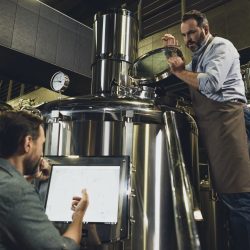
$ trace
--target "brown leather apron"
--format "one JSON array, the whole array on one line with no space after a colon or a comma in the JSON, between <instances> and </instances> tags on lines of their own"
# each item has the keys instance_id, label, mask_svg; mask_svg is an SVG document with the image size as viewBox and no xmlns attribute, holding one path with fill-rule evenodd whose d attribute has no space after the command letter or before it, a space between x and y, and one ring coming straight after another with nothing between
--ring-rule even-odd
<instances>
[{"instance_id":1,"label":"brown leather apron","mask_svg":"<svg viewBox=\"0 0 250 250\"><path fill-rule=\"evenodd\" d=\"M250 164L248 150L247 138L244 120L243 107L243 103L233 102L220 102L214 101L201 94L200 92L190 87L191 98L193 103L193 107L196 115L200 134L208 156L212 181L215 190L219 193L229 193L250 192Z\"/></svg>"}]
</instances>

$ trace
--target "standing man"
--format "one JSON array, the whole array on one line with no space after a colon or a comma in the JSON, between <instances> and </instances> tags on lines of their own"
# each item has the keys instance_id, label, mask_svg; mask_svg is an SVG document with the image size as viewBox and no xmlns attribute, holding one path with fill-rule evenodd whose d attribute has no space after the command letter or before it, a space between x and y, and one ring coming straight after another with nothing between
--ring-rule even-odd
<instances>
[{"instance_id":1,"label":"standing man","mask_svg":"<svg viewBox=\"0 0 250 250\"><path fill-rule=\"evenodd\" d=\"M72 222L62 237L58 231L48 219L44 212L43 206L34 188L24 177L24 175L31 176L36 173L43 151L43 146L45 139L44 131L42 125L43 121L39 118L24 111L5 111L0 114L0 212L0 250L36 250L49 249L58 250L65 249L69 250L74 249L79 249L79 245L82 233L82 220L88 205L88 196L85 190L82 193L82 197L73 197L72 206L73 213Z\"/></svg>"},{"instance_id":2,"label":"standing man","mask_svg":"<svg viewBox=\"0 0 250 250\"><path fill-rule=\"evenodd\" d=\"M233 242L235 249L245 250L250 250L250 166L247 143L247 139L244 121L243 106L246 101L244 90L244 85L240 71L239 55L236 49L230 41L219 37L214 37L210 34L208 20L204 14L195 10L193 10L183 15L181 25L181 33L184 39L185 44L191 51L193 55L191 63L185 66L184 61L179 57L170 57L168 61L171 67L172 73L182 80L189 86L193 108L195 112L200 133L206 149L208 156L212 181L213 186L221 199L227 206L230 210L230 220ZM170 34L164 34L163 41L165 46L172 45L177 45L176 39Z\"/></svg>"}]
</instances>

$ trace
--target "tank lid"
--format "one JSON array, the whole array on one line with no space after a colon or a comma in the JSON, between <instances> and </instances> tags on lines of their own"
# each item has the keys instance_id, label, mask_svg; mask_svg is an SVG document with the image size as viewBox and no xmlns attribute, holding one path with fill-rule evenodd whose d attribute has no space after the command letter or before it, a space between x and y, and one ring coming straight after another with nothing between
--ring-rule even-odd
<instances>
[{"instance_id":1,"label":"tank lid","mask_svg":"<svg viewBox=\"0 0 250 250\"><path fill-rule=\"evenodd\" d=\"M58 109L77 110L83 108L101 108L105 107L106 108L111 107L111 108L124 110L128 109L145 110L158 110L153 100L144 100L132 98L118 98L114 96L107 97L97 96L79 96L81 97L68 98L57 100L43 104L43 105L39 106L39 109L43 111L55 109Z\"/></svg>"},{"instance_id":2,"label":"tank lid","mask_svg":"<svg viewBox=\"0 0 250 250\"><path fill-rule=\"evenodd\" d=\"M139 85L145 85L155 83L161 80L166 78L171 75L170 68L170 66L167 60L168 57L175 56L179 56L183 58L183 56L182 52L178 46L169 46L167 47L159 48L148 52L137 59L135 61L131 66L129 70L129 74L131 78L132 78L134 82L139 83Z\"/></svg>"}]
</instances>

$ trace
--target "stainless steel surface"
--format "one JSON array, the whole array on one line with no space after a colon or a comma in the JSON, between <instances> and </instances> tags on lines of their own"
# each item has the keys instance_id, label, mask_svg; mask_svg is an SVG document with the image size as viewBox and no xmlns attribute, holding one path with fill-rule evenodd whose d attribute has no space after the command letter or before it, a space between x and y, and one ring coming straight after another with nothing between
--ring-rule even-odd
<instances>
[{"instance_id":1,"label":"stainless steel surface","mask_svg":"<svg viewBox=\"0 0 250 250\"><path fill-rule=\"evenodd\" d=\"M134 36L137 34L137 21L134 14L130 11L125 9L113 9L97 13L94 18L94 27L95 37L94 58L93 62L103 57L108 58L122 60L129 62L131 62L135 60L137 52L137 37Z\"/></svg>"},{"instance_id":2,"label":"stainless steel surface","mask_svg":"<svg viewBox=\"0 0 250 250\"><path fill-rule=\"evenodd\" d=\"M155 99L156 95L155 93L155 89L147 86L139 86L133 94L134 97L137 97L143 99L151 99L151 100Z\"/></svg>"},{"instance_id":3,"label":"stainless steel surface","mask_svg":"<svg viewBox=\"0 0 250 250\"><path fill-rule=\"evenodd\" d=\"M130 81L128 78L128 71L129 67L135 59L137 54L138 26L137 20L130 11L123 9L116 9L106 12L96 13L93 28L94 32L92 62L92 94L110 94L112 86L115 84L125 86L130 85Z\"/></svg>"},{"instance_id":4,"label":"stainless steel surface","mask_svg":"<svg viewBox=\"0 0 250 250\"><path fill-rule=\"evenodd\" d=\"M121 98L125 98L124 97L141 100L154 100L156 96L155 91L155 89L151 87L140 85L142 86L133 86L127 87L115 85L116 86L112 86L112 91L110 92Z\"/></svg>"},{"instance_id":5,"label":"stainless steel surface","mask_svg":"<svg viewBox=\"0 0 250 250\"><path fill-rule=\"evenodd\" d=\"M250 98L250 61L246 64L241 66L241 71L243 79L245 86L245 90L247 98Z\"/></svg>"},{"instance_id":6,"label":"stainless steel surface","mask_svg":"<svg viewBox=\"0 0 250 250\"><path fill-rule=\"evenodd\" d=\"M124 61L118 60L104 59L100 59L93 64L92 69L92 94L115 95L119 95L121 94L119 89L122 88L126 87L127 88L130 84L130 79L127 72L130 66L130 63Z\"/></svg>"},{"instance_id":7,"label":"stainless steel surface","mask_svg":"<svg viewBox=\"0 0 250 250\"><path fill-rule=\"evenodd\" d=\"M71 98L66 100L52 102L47 104L41 108L47 120L46 127L46 133L47 139L45 143L45 153L51 155L85 155L89 156L100 155L120 155L125 153L129 145L123 140L130 135L123 130L128 126L126 121L133 119L133 122L161 122L160 116L161 112L155 107L151 101L139 101L131 99L124 99L120 100L113 98L106 99L104 98L85 98L79 99Z\"/></svg>"},{"instance_id":8,"label":"stainless steel surface","mask_svg":"<svg viewBox=\"0 0 250 250\"><path fill-rule=\"evenodd\" d=\"M189 152L188 154L184 154L184 160L185 160L186 168L188 172L188 175L191 181L193 189L193 195L198 203L198 204L195 205L195 209L198 209L199 204L200 190L200 186L199 155L199 151L198 144L199 146L198 139L198 128L193 116L186 112L185 113L186 122L190 125L188 126L189 130L189 137L187 135L181 138L179 135L180 142L181 140L182 142L182 138L187 140L189 144L188 147L191 147L189 148ZM185 158L185 157L189 157L189 160ZM180 125L180 122L176 123ZM190 139L188 141L187 138L189 138ZM185 143L183 141L182 145Z\"/></svg>"},{"instance_id":9,"label":"stainless steel surface","mask_svg":"<svg viewBox=\"0 0 250 250\"><path fill-rule=\"evenodd\" d=\"M123 245L118 244L114 249L141 250L176 250L177 248L174 222L171 186L169 171L172 148L166 145L166 137L163 120L163 112L157 108L151 100L142 100L130 98L123 98L83 97L78 99L72 98L51 102L40 107L46 119L45 127L46 133L45 155L67 155L100 156L108 155L112 156L129 155L131 160L131 194L130 219L131 229L130 240L125 240ZM183 131L181 142L187 145L185 152L186 159L193 159L190 145L193 143L190 139L191 134L190 125L187 121L184 113L177 110L173 113L180 118L178 130ZM113 225L107 232L110 242L118 239L120 234L119 227ZM106 244L101 237L102 247L92 249L112 249L112 245ZM168 126L173 126L173 121L167 121L172 123ZM184 199L193 197L182 196ZM177 133L174 129L170 133Z\"/></svg>"},{"instance_id":10,"label":"stainless steel surface","mask_svg":"<svg viewBox=\"0 0 250 250\"><path fill-rule=\"evenodd\" d=\"M132 250L172 250L176 249L176 242L173 217L171 191L168 167L168 154L166 148L165 141L164 128L162 124L134 124L133 149L133 161L132 184L133 195L132 198L132 208L133 208L131 216L132 220L131 230Z\"/></svg>"},{"instance_id":11,"label":"stainless steel surface","mask_svg":"<svg viewBox=\"0 0 250 250\"><path fill-rule=\"evenodd\" d=\"M176 123L175 114L173 111L168 111L164 113L164 117L166 140L167 146L166 146L169 157L169 163L170 176L172 191L174 216L176 232L178 248L180 250L184 249L189 250L200 249L200 243L198 234L193 214L193 197L191 185L185 168L185 164L183 156Z\"/></svg>"},{"instance_id":12,"label":"stainless steel surface","mask_svg":"<svg viewBox=\"0 0 250 250\"><path fill-rule=\"evenodd\" d=\"M229 216L228 211L223 203L219 200L216 192L212 188L209 170L209 163L200 163L200 203L202 214L205 220L200 223L199 227L201 238L200 236L202 250L229 250L232 248L229 241L230 237L229 228Z\"/></svg>"}]
</instances>

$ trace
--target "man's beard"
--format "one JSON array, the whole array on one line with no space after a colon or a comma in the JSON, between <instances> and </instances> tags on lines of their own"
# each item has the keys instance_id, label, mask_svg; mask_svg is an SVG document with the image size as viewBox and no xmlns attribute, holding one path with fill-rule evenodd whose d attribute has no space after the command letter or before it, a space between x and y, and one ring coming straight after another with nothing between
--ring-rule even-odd
<instances>
[{"instance_id":1,"label":"man's beard","mask_svg":"<svg viewBox=\"0 0 250 250\"><path fill-rule=\"evenodd\" d=\"M205 39L205 35L204 33L200 33L200 36L198 41L194 42L191 42L193 41L187 43L187 47L193 52L194 52L198 51L201 47ZM191 48L190 46L191 44Z\"/></svg>"},{"instance_id":2,"label":"man's beard","mask_svg":"<svg viewBox=\"0 0 250 250\"><path fill-rule=\"evenodd\" d=\"M40 160L40 158L35 162L30 159L25 159L24 162L24 173L22 174L27 175L34 175L37 171L39 166Z\"/></svg>"}]
</instances>

